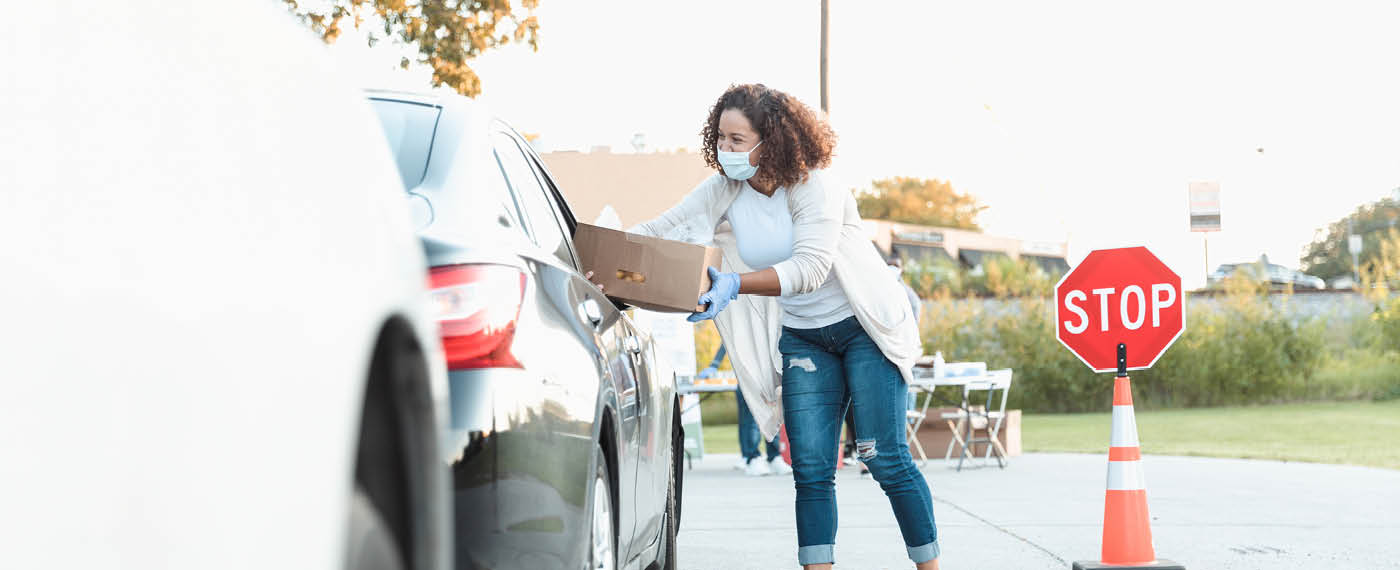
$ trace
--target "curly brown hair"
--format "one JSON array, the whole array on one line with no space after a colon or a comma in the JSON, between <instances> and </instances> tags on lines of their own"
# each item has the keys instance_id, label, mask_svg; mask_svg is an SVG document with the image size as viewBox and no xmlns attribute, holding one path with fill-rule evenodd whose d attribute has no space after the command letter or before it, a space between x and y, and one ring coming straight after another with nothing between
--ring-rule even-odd
<instances>
[{"instance_id":1,"label":"curly brown hair","mask_svg":"<svg viewBox=\"0 0 1400 570\"><path fill-rule=\"evenodd\" d=\"M707 165L722 172L717 156L720 116L725 110L736 109L743 113L763 141L759 149L759 170L754 176L761 181L774 183L774 187L790 187L807 181L809 171L829 166L837 138L830 125L807 106L787 93L758 84L731 85L711 108L707 122L701 132L704 157Z\"/></svg>"}]
</instances>

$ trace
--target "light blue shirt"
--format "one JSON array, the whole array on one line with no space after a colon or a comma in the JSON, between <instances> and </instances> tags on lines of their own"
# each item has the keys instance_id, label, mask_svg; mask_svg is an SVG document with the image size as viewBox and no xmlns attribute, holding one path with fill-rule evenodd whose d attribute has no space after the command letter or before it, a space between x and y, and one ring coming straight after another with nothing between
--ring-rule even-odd
<instances>
[{"instance_id":1,"label":"light blue shirt","mask_svg":"<svg viewBox=\"0 0 1400 570\"><path fill-rule=\"evenodd\" d=\"M745 189L737 196L725 214L733 229L739 255L744 263L755 270L766 269L791 257L794 243L792 217L788 204L786 189L780 187L770 196L766 196L746 185ZM806 329L818 328L839 322L853 315L849 302L833 270L819 288L809 293L781 296L777 299L783 311L783 325L793 328Z\"/></svg>"}]
</instances>

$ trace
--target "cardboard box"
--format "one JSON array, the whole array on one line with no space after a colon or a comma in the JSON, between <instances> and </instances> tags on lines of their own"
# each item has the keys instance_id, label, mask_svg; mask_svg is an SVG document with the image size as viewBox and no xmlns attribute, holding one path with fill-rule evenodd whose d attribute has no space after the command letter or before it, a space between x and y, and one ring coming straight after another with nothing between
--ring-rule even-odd
<instances>
[{"instance_id":1,"label":"cardboard box","mask_svg":"<svg viewBox=\"0 0 1400 570\"><path fill-rule=\"evenodd\" d=\"M610 297L643 309L665 312L697 312L705 309L696 305L697 298L710 288L710 281L705 268L720 265L721 251L716 248L638 235L580 223L575 232L573 241L583 269L594 273L593 280L603 285L605 293Z\"/></svg>"},{"instance_id":2,"label":"cardboard box","mask_svg":"<svg viewBox=\"0 0 1400 570\"><path fill-rule=\"evenodd\" d=\"M916 435L925 452L930 459L941 459L947 452L949 443L952 439L952 434L946 422L940 415L945 412L953 413L958 411L957 407L937 408L932 407L928 410L926 418ZM1006 410L1006 415L998 434L998 439L1006 451L1008 458L1022 455L1021 432L1021 410ZM987 445L979 443L972 446L971 451L973 456L980 458L985 454ZM984 430L974 430L973 438L986 438L988 433ZM955 444L952 457L955 461L959 454L959 450Z\"/></svg>"}]
</instances>

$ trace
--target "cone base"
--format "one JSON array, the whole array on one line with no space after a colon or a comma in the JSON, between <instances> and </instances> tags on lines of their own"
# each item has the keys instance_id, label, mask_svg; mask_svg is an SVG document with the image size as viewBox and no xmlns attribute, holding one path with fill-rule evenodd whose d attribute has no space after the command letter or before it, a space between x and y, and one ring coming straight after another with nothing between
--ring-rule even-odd
<instances>
[{"instance_id":1,"label":"cone base","mask_svg":"<svg viewBox=\"0 0 1400 570\"><path fill-rule=\"evenodd\" d=\"M1159 559L1150 563L1129 565L1105 564L1098 561L1077 561L1072 564L1072 570L1186 570L1183 565L1167 560Z\"/></svg>"}]
</instances>

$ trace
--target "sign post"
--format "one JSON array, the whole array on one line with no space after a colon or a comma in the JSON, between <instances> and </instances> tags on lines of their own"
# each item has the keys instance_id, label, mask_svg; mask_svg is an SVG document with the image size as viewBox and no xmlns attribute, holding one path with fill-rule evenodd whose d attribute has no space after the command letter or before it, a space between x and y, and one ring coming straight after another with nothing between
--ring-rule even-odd
<instances>
[{"instance_id":1,"label":"sign post","mask_svg":"<svg viewBox=\"0 0 1400 570\"><path fill-rule=\"evenodd\" d=\"M1055 322L1057 339L1095 372L1116 372L1113 388L1113 409L1101 557L1100 561L1076 561L1073 570L1120 569L1185 570L1183 565L1156 558L1152 543L1143 474L1128 371L1149 368L1184 331L1185 307L1181 278L1144 247L1094 250L1055 286Z\"/></svg>"},{"instance_id":2,"label":"sign post","mask_svg":"<svg viewBox=\"0 0 1400 570\"><path fill-rule=\"evenodd\" d=\"M1218 182L1193 182L1188 184L1190 220L1190 231L1195 232L1201 232L1203 241L1203 254L1205 270L1205 279L1207 283L1211 271L1208 259L1208 233L1221 231L1220 191Z\"/></svg>"}]
</instances>

